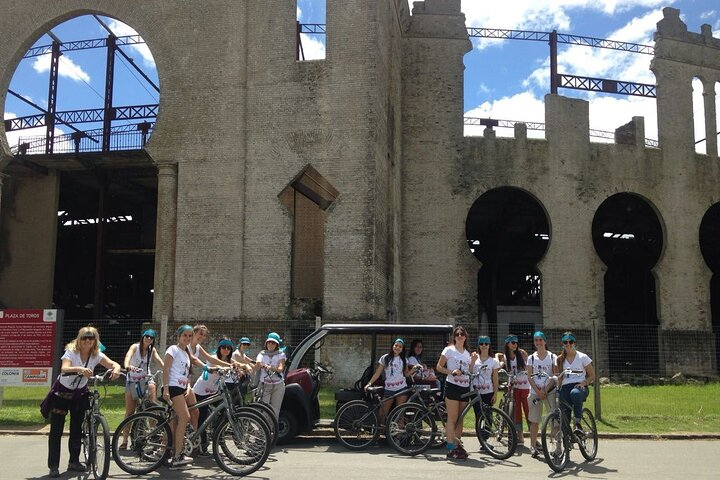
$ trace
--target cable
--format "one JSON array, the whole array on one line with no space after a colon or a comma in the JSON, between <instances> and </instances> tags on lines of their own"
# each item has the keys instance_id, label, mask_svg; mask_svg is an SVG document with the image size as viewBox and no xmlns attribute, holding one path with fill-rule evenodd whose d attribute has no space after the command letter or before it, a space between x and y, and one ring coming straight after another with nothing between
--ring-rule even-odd
<instances>
[{"instance_id":1,"label":"cable","mask_svg":"<svg viewBox=\"0 0 720 480\"><path fill-rule=\"evenodd\" d=\"M160 101L156 98L154 96L148 89L144 84L145 83L141 82L137 76L127 64L125 60L120 56L116 57L120 60L123 65L128 71L136 80L143 88L148 94L155 102L159 102Z\"/></svg>"},{"instance_id":2,"label":"cable","mask_svg":"<svg viewBox=\"0 0 720 480\"><path fill-rule=\"evenodd\" d=\"M101 99L104 101L104 97L99 93L86 81L82 78L78 76L74 78L76 78L83 82L86 85ZM59 58L61 62L64 62L64 58L65 57L61 56ZM70 67L71 66L66 63L66 65L69 69Z\"/></svg>"}]
</instances>

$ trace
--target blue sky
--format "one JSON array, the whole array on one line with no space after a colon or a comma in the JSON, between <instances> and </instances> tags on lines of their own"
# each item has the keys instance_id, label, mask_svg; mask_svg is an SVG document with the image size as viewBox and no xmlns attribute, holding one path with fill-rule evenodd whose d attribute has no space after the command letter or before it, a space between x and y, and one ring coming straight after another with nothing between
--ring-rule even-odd
<instances>
[{"instance_id":1,"label":"blue sky","mask_svg":"<svg viewBox=\"0 0 720 480\"><path fill-rule=\"evenodd\" d=\"M715 0L582 0L461 0L467 26L543 31L557 30L562 33L611 39L651 45L656 22L661 19L663 6L678 8L690 31L699 32L701 23L711 24L715 37L720 37L720 3ZM465 55L465 116L544 122L543 96L549 92L548 47L546 43L514 40L473 39L473 51ZM653 84L654 78L648 68L651 56L578 46L559 45L559 72ZM104 87L105 49L70 52L62 56L57 110L101 107ZM598 94L562 89L559 94L590 100L590 128L612 130L638 115L645 116L647 137L657 138L655 103L652 99ZM11 83L11 88L42 106L47 107L48 71L49 60L45 58L22 60ZM119 59L116 64L115 105L156 103L160 95ZM80 17L55 27L52 31L63 41L104 37L108 34L93 17ZM302 23L325 23L325 0L298 0L298 17ZM149 76L158 82L153 59L146 46L123 48ZM324 36L303 36L306 59L324 58ZM5 105L5 117L29 115L38 112L9 95ZM133 34L132 29L114 20L103 18L117 35ZM8 142L16 145L18 135L43 135L42 130L35 132L8 133ZM466 127L466 135L480 135L483 127ZM45 34L36 45L50 44L50 38ZM511 136L513 131L500 129L498 135ZM57 133L68 132L61 125ZM542 131L530 134L542 137ZM82 128L99 128L86 124Z\"/></svg>"}]
</instances>

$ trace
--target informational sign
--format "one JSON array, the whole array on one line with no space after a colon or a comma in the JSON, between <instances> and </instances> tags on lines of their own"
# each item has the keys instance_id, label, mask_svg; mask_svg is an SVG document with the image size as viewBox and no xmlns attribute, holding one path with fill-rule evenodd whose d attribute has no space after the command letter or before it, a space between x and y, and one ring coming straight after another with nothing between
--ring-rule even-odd
<instances>
[{"instance_id":1,"label":"informational sign","mask_svg":"<svg viewBox=\"0 0 720 480\"><path fill-rule=\"evenodd\" d=\"M62 311L54 310L0 310L0 386L45 386L49 387L53 378L52 374L57 342L56 336L58 320L62 318Z\"/></svg>"}]
</instances>

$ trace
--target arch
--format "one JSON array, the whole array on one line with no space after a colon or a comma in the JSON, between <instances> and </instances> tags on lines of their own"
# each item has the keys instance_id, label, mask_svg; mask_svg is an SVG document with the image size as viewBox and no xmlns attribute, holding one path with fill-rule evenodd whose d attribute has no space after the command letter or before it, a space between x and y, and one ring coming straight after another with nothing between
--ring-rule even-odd
<instances>
[{"instance_id":1,"label":"arch","mask_svg":"<svg viewBox=\"0 0 720 480\"><path fill-rule=\"evenodd\" d=\"M706 130L705 127L706 123L705 119L704 86L702 79L698 77L694 77L692 81L692 92L693 114L695 152L703 154L707 152Z\"/></svg>"},{"instance_id":2,"label":"arch","mask_svg":"<svg viewBox=\"0 0 720 480\"><path fill-rule=\"evenodd\" d=\"M482 331L486 331L494 338L502 337L508 333L529 337L542 323L541 299L542 277L537 265L546 253L550 238L550 224L545 208L537 198L525 190L515 187L504 186L489 190L478 197L469 209L466 221L466 236L470 252L482 263L477 276L478 300L478 322Z\"/></svg>"},{"instance_id":3,"label":"arch","mask_svg":"<svg viewBox=\"0 0 720 480\"><path fill-rule=\"evenodd\" d=\"M608 268L604 276L605 314L605 325L608 336L609 364L611 373L656 373L658 366L658 357L648 353L657 351L657 333L658 323L657 312L656 277L652 270L662 255L664 240L664 228L657 210L649 200L635 193L623 192L612 195L604 200L597 209L592 222L592 237L595 251ZM642 342L648 347L641 350L636 347Z\"/></svg>"},{"instance_id":4,"label":"arch","mask_svg":"<svg viewBox=\"0 0 720 480\"><path fill-rule=\"evenodd\" d=\"M2 92L7 92L11 87L14 78L22 64L23 58L32 46L39 43L43 45L50 44L52 40L48 39L47 41L39 42L40 39L49 32L60 27L68 22L78 21L85 18L93 18L89 15L96 15L99 17L105 17L106 23L119 22L111 27L115 28L114 32L119 36L131 34L136 34L142 37L144 44L139 45L144 46L149 55L152 60L152 69L145 68L147 76L151 78L155 76L153 80L158 86L161 84L159 66L155 63L151 48L146 39L135 27L123 22L119 16L93 9L74 9L48 20L29 34L20 42L20 46L16 49L8 63L9 68L3 71L3 75L0 79L0 88ZM116 62L115 75L129 75L124 72L128 71L139 81L143 81L142 75L132 71L133 64L122 58L118 52ZM117 95L122 95L123 91L123 86L129 82L115 81L114 92L115 93L113 106L133 105ZM0 128L3 134L0 137L0 145L1 143L4 151L7 146L8 150L13 147L8 140L8 133L4 124ZM63 62L66 62L70 55L81 55L80 52L76 53L68 53L66 52L60 55L60 75L59 80L63 81ZM103 101L101 96L103 88L99 87L95 89L95 93L89 93L94 99L95 95L100 96L98 107L102 107ZM151 100L143 99L142 104L160 103L162 99L158 90L156 97ZM75 40L86 39L84 38L77 38L74 33L60 38L67 43ZM8 93L5 96L2 105L4 113L8 111L8 99L15 98ZM109 34L92 31L88 38L101 38ZM143 137L142 146L144 147L149 135L147 129L141 133L137 133ZM64 133L72 133L71 129L64 125L58 122L58 126L62 126ZM118 31L117 28L123 28L128 26L135 32L131 33L129 32ZM87 105L79 106L74 105L66 109L73 110L87 108ZM97 77L103 78L105 73L103 64L103 72L99 74L94 72ZM33 103L41 104L45 100L41 97ZM64 94L61 87L57 97L62 98ZM158 108L158 116L152 121L156 124L160 117ZM139 85L135 90L142 93L142 88ZM0 162L0 170L4 169L5 164ZM125 51L134 46L123 46ZM35 58L37 61L45 56L44 55ZM72 144L71 140L67 139L68 146ZM145 62L135 62L135 64L141 65ZM32 114L40 113L39 111L33 110ZM106 48L102 55L104 61L105 56ZM20 102L21 107L26 107L28 106ZM65 151L73 151L69 146ZM45 93L47 96L47 85L45 85ZM87 49L82 54L86 55ZM59 112L64 108L58 108ZM87 130L81 127L80 130ZM124 69L121 65L125 65ZM100 28L99 22L97 25ZM37 127L41 129L44 127Z\"/></svg>"},{"instance_id":5,"label":"arch","mask_svg":"<svg viewBox=\"0 0 720 480\"><path fill-rule=\"evenodd\" d=\"M720 365L720 201L708 208L701 221L699 229L699 246L704 260L712 272L710 287L711 323L715 341L715 347L716 365Z\"/></svg>"}]
</instances>

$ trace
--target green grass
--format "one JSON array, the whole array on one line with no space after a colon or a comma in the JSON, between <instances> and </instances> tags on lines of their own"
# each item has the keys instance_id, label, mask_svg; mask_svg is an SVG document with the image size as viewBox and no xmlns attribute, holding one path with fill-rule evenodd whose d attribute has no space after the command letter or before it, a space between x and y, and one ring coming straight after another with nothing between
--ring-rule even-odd
<instances>
[{"instance_id":1,"label":"green grass","mask_svg":"<svg viewBox=\"0 0 720 480\"><path fill-rule=\"evenodd\" d=\"M602 421L598 422L598 431L612 433L649 433L653 434L683 432L708 433L720 433L720 382L704 385L654 386L633 387L612 385L601 388ZM3 405L0 409L0 428L15 427L33 429L40 428L45 422L39 412L39 405L48 390L40 387L5 387ZM124 416L124 386L110 386L105 390L101 388L102 399L101 408L108 420L110 428L114 430ZM333 418L335 413L334 389L322 388L320 394L321 418ZM471 413L465 420L465 428L474 429L474 419ZM594 412L593 392L585 404Z\"/></svg>"}]
</instances>

